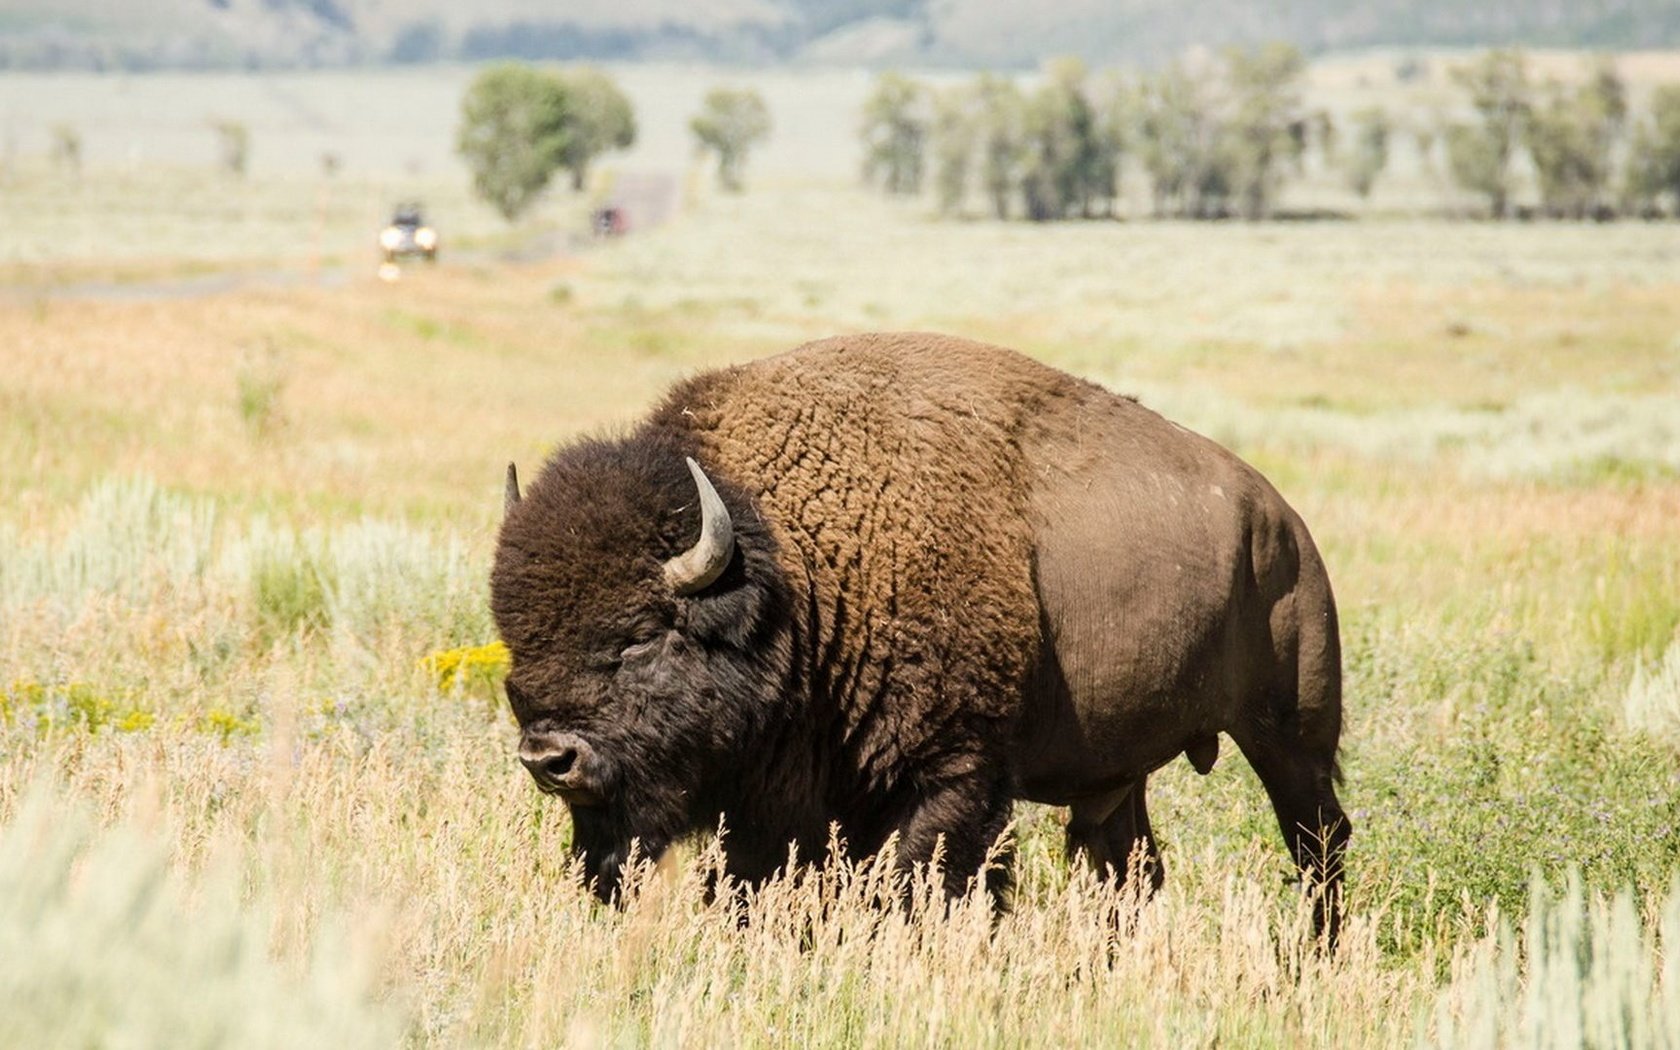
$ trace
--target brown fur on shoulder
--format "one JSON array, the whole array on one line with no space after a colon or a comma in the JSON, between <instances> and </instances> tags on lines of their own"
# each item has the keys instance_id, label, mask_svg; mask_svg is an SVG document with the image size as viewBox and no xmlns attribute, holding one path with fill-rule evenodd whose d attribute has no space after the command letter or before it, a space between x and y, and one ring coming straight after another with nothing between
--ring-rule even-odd
<instances>
[{"instance_id":1,"label":"brown fur on shoulder","mask_svg":"<svg viewBox=\"0 0 1680 1050\"><path fill-rule=\"evenodd\" d=\"M1048 404L1068 397L1080 384L1017 353L931 334L830 338L757 363L699 377L674 389L653 424L693 432L705 460L752 493L779 541L785 571L811 588L812 638L839 693L848 751L877 781L926 762L967 762L965 750L1014 718L1017 695L1036 655L1038 635L1019 441Z\"/></svg>"}]
</instances>

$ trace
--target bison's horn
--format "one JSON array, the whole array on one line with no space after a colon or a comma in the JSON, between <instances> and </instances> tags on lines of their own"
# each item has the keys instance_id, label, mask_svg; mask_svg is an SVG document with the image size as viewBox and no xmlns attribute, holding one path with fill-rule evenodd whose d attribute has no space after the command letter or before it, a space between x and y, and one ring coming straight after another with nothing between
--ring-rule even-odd
<instances>
[{"instance_id":1,"label":"bison's horn","mask_svg":"<svg viewBox=\"0 0 1680 1050\"><path fill-rule=\"evenodd\" d=\"M698 489L702 513L702 527L700 537L692 548L664 563L664 578L678 596L692 595L709 586L722 574L732 559L734 548L733 525L728 511L709 479L693 458L687 458L686 462Z\"/></svg>"},{"instance_id":2,"label":"bison's horn","mask_svg":"<svg viewBox=\"0 0 1680 1050\"><path fill-rule=\"evenodd\" d=\"M514 506L520 502L521 498L515 463L509 462L507 469L505 482L504 503L504 514L511 512Z\"/></svg>"}]
</instances>

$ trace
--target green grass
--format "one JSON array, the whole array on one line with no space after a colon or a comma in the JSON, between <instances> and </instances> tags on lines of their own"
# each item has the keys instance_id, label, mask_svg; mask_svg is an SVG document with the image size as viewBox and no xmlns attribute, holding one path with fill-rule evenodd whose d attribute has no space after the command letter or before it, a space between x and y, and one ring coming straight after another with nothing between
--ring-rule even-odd
<instances>
[{"instance_id":1,"label":"green grass","mask_svg":"<svg viewBox=\"0 0 1680 1050\"><path fill-rule=\"evenodd\" d=\"M252 579L252 604L265 637L276 639L319 632L329 624L327 569L319 557L306 550L294 550L264 553L254 568Z\"/></svg>"}]
</instances>

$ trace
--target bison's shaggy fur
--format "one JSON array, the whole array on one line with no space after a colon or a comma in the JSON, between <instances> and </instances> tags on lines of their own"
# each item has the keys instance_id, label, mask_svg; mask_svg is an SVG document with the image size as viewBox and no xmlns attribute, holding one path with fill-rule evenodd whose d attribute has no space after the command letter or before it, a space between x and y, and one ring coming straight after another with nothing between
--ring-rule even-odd
<instances>
[{"instance_id":1,"label":"bison's shaggy fur","mask_svg":"<svg viewBox=\"0 0 1680 1050\"><path fill-rule=\"evenodd\" d=\"M581 442L560 451L506 517L493 574L493 612L515 659L507 690L527 737L579 739L588 796L571 795L577 846L598 889L609 895L633 838L655 854L680 835L725 821L731 873L756 880L785 862L790 842L815 856L835 821L854 851L874 852L896 833L901 860L925 861L942 845L949 889L957 893L981 868L1017 796L1071 806L1068 845L1121 878L1134 848L1156 863L1143 797L1146 774L1185 750L1201 769L1213 763L1219 732L1229 733L1262 777L1298 863L1333 891L1348 830L1331 785L1340 725L1340 671L1335 612L1323 566L1302 523L1263 478L1226 451L1126 399L1003 349L922 333L835 338L679 384L646 422L622 440ZM734 521L734 555L722 577L688 598L674 594L660 566L695 542L700 520L685 457L703 465ZM1002 889L1007 868L993 867L990 885Z\"/></svg>"}]
</instances>

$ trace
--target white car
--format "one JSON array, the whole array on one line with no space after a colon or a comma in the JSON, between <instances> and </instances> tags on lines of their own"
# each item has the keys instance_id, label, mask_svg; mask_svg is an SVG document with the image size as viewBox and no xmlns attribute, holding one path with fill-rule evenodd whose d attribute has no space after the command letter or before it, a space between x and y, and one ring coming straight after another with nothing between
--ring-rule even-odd
<instances>
[{"instance_id":1,"label":"white car","mask_svg":"<svg viewBox=\"0 0 1680 1050\"><path fill-rule=\"evenodd\" d=\"M396 209L390 223L380 232L379 241L386 264L394 264L399 258L419 256L430 262L436 262L439 245L439 238L435 228L425 224L417 205L403 205Z\"/></svg>"}]
</instances>

